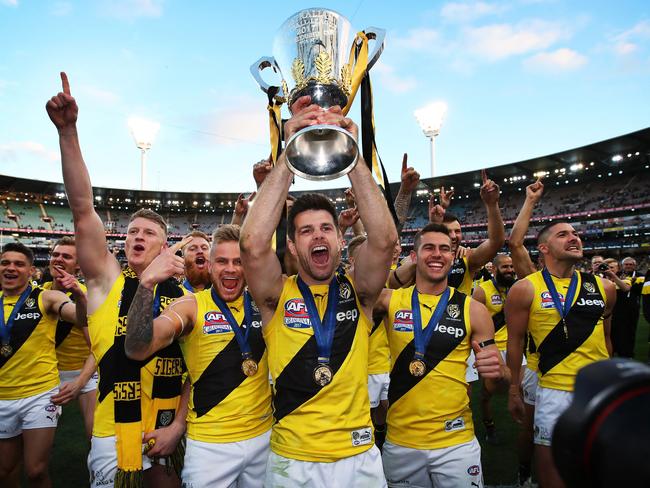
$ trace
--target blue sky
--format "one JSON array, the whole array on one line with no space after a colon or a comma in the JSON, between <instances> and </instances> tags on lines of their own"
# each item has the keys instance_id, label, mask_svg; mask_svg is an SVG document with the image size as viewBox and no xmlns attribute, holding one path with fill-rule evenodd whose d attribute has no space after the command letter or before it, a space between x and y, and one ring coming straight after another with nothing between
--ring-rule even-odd
<instances>
[{"instance_id":1,"label":"blue sky","mask_svg":"<svg viewBox=\"0 0 650 488\"><path fill-rule=\"evenodd\" d=\"M139 155L125 122L133 115L157 120L162 126L148 157L147 189L212 192L251 191L254 185L249 167L269 152L265 97L249 74L249 66L262 55L269 55L276 30L288 16L309 5L299 1L193 2L173 0L55 1L0 0L0 173L61 182L56 133L44 110L46 100L60 90L59 71L66 71L80 108L79 125L82 147L94 186L139 188ZM413 2L354 0L320 3L349 17L356 31L373 25L387 29L386 48L372 72L378 145L391 182L397 180L403 152L424 177L430 176L429 144L413 116L414 110L434 100L444 100L449 108L437 144L438 173L446 174L513 162L586 144L650 126L650 7L646 1L588 1L544 0ZM294 189L345 186L345 180L317 184L299 180ZM350 114L358 122L358 106Z\"/></svg>"}]
</instances>

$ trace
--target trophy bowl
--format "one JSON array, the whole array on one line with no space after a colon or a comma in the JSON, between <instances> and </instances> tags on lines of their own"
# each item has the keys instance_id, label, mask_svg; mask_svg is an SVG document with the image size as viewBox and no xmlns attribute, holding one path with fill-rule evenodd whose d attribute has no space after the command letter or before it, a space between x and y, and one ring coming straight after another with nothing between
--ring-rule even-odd
<instances>
[{"instance_id":1,"label":"trophy bowl","mask_svg":"<svg viewBox=\"0 0 650 488\"><path fill-rule=\"evenodd\" d=\"M335 106L346 107L352 92L352 74L356 60L348 58L351 48L359 40L357 36L351 38L352 30L350 22L336 11L319 8L310 8L298 12L287 19L279 29L273 43L273 57L263 57L251 66L251 73L266 94L273 88L276 103L288 103L289 109L300 96L309 95L312 102L325 109ZM359 153L357 142L351 133L336 125L315 125L303 129L296 133L286 142L285 155L289 168L296 174L309 180L331 180L344 175L353 169L358 159ZM375 41L372 53L368 54L367 70L376 62L383 49L384 30L369 28L364 31L367 38ZM263 80L261 73L266 69L271 69L279 78L277 85L272 85ZM282 71L291 74L291 90Z\"/></svg>"}]
</instances>

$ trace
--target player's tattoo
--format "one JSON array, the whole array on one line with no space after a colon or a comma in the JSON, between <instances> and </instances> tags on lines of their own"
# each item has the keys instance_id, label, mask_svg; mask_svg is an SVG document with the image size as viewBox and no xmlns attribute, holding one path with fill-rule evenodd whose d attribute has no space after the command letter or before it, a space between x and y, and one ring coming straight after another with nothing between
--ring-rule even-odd
<instances>
[{"instance_id":1,"label":"player's tattoo","mask_svg":"<svg viewBox=\"0 0 650 488\"><path fill-rule=\"evenodd\" d=\"M408 212L411 201L412 193L410 192L406 192L400 189L395 199L394 204L395 209L398 219L400 227L405 223L408 217Z\"/></svg>"},{"instance_id":2,"label":"player's tattoo","mask_svg":"<svg viewBox=\"0 0 650 488\"><path fill-rule=\"evenodd\" d=\"M128 312L127 323L127 331L125 343L125 349L127 354L140 352L147 349L151 344L153 337L153 291L142 286L138 287Z\"/></svg>"}]
</instances>

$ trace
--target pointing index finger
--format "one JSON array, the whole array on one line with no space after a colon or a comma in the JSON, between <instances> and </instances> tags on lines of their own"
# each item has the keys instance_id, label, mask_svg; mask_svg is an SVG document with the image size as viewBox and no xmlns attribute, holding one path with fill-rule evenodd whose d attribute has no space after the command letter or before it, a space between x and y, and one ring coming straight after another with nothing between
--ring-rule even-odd
<instances>
[{"instance_id":1,"label":"pointing index finger","mask_svg":"<svg viewBox=\"0 0 650 488\"><path fill-rule=\"evenodd\" d=\"M407 168L407 164L408 154L406 153L405 152L403 156L402 167L402 171L405 171Z\"/></svg>"},{"instance_id":2,"label":"pointing index finger","mask_svg":"<svg viewBox=\"0 0 650 488\"><path fill-rule=\"evenodd\" d=\"M68 94L66 95L71 95L70 86L68 78L66 73L61 71L60 76L61 76L63 93Z\"/></svg>"},{"instance_id":3,"label":"pointing index finger","mask_svg":"<svg viewBox=\"0 0 650 488\"><path fill-rule=\"evenodd\" d=\"M485 169L482 169L481 171L481 175L483 184L487 183L488 177Z\"/></svg>"}]
</instances>

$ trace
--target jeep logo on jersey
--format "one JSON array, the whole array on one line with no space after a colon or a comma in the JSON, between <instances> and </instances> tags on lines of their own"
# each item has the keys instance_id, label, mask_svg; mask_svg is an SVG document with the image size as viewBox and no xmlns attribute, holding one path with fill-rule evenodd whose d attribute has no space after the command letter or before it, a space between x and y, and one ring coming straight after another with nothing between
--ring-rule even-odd
<instances>
[{"instance_id":1,"label":"jeep logo on jersey","mask_svg":"<svg viewBox=\"0 0 650 488\"><path fill-rule=\"evenodd\" d=\"M552 296L549 291L543 291L541 294L541 307L545 309L554 308L554 304ZM564 296L560 293L558 292L559 297L562 303L564 303Z\"/></svg>"},{"instance_id":2,"label":"jeep logo on jersey","mask_svg":"<svg viewBox=\"0 0 650 488\"><path fill-rule=\"evenodd\" d=\"M397 310L395 314L393 321L393 330L400 332L413 332L413 325L412 310Z\"/></svg>"},{"instance_id":3,"label":"jeep logo on jersey","mask_svg":"<svg viewBox=\"0 0 650 488\"><path fill-rule=\"evenodd\" d=\"M456 304L449 304L447 308L447 314L452 318L457 319L460 315L460 309L458 305Z\"/></svg>"},{"instance_id":4,"label":"jeep logo on jersey","mask_svg":"<svg viewBox=\"0 0 650 488\"><path fill-rule=\"evenodd\" d=\"M594 306L605 307L605 303L603 300L597 299L594 300L581 298L581 299L574 304L577 306Z\"/></svg>"},{"instance_id":5,"label":"jeep logo on jersey","mask_svg":"<svg viewBox=\"0 0 650 488\"><path fill-rule=\"evenodd\" d=\"M346 300L350 298L352 294L352 292L350 286L346 283L341 283L339 291L339 295L341 299Z\"/></svg>"},{"instance_id":6,"label":"jeep logo on jersey","mask_svg":"<svg viewBox=\"0 0 650 488\"><path fill-rule=\"evenodd\" d=\"M218 334L232 332L231 327L226 318L221 312L217 311L208 311L204 316L203 334Z\"/></svg>"},{"instance_id":7,"label":"jeep logo on jersey","mask_svg":"<svg viewBox=\"0 0 650 488\"><path fill-rule=\"evenodd\" d=\"M592 284L594 283L586 282L582 284L584 285L583 286L586 291L590 293L595 293L595 286Z\"/></svg>"},{"instance_id":8,"label":"jeep logo on jersey","mask_svg":"<svg viewBox=\"0 0 650 488\"><path fill-rule=\"evenodd\" d=\"M25 307L28 308L34 308L36 303L35 299L33 298L28 298L25 302Z\"/></svg>"},{"instance_id":9,"label":"jeep logo on jersey","mask_svg":"<svg viewBox=\"0 0 650 488\"><path fill-rule=\"evenodd\" d=\"M491 298L491 304L494 305L502 305L502 300L501 295L492 295Z\"/></svg>"},{"instance_id":10,"label":"jeep logo on jersey","mask_svg":"<svg viewBox=\"0 0 650 488\"><path fill-rule=\"evenodd\" d=\"M40 319L42 315L38 312L29 312L27 313L17 313L16 315L16 319L20 320L27 319Z\"/></svg>"},{"instance_id":11,"label":"jeep logo on jersey","mask_svg":"<svg viewBox=\"0 0 650 488\"><path fill-rule=\"evenodd\" d=\"M303 329L311 327L311 323L307 309L303 299L301 298L296 298L286 301L284 306L285 310L284 319L284 324L290 328Z\"/></svg>"},{"instance_id":12,"label":"jeep logo on jersey","mask_svg":"<svg viewBox=\"0 0 650 488\"><path fill-rule=\"evenodd\" d=\"M452 335L456 338L462 338L465 334L464 328L460 327L455 327L438 323L435 327L434 331L439 333Z\"/></svg>"},{"instance_id":13,"label":"jeep logo on jersey","mask_svg":"<svg viewBox=\"0 0 650 488\"><path fill-rule=\"evenodd\" d=\"M480 473L480 466L478 465L473 465L468 468L467 473L472 476L478 476Z\"/></svg>"},{"instance_id":14,"label":"jeep logo on jersey","mask_svg":"<svg viewBox=\"0 0 650 488\"><path fill-rule=\"evenodd\" d=\"M450 270L449 274L460 274L465 272L463 271L465 271L463 267L454 267Z\"/></svg>"}]
</instances>

